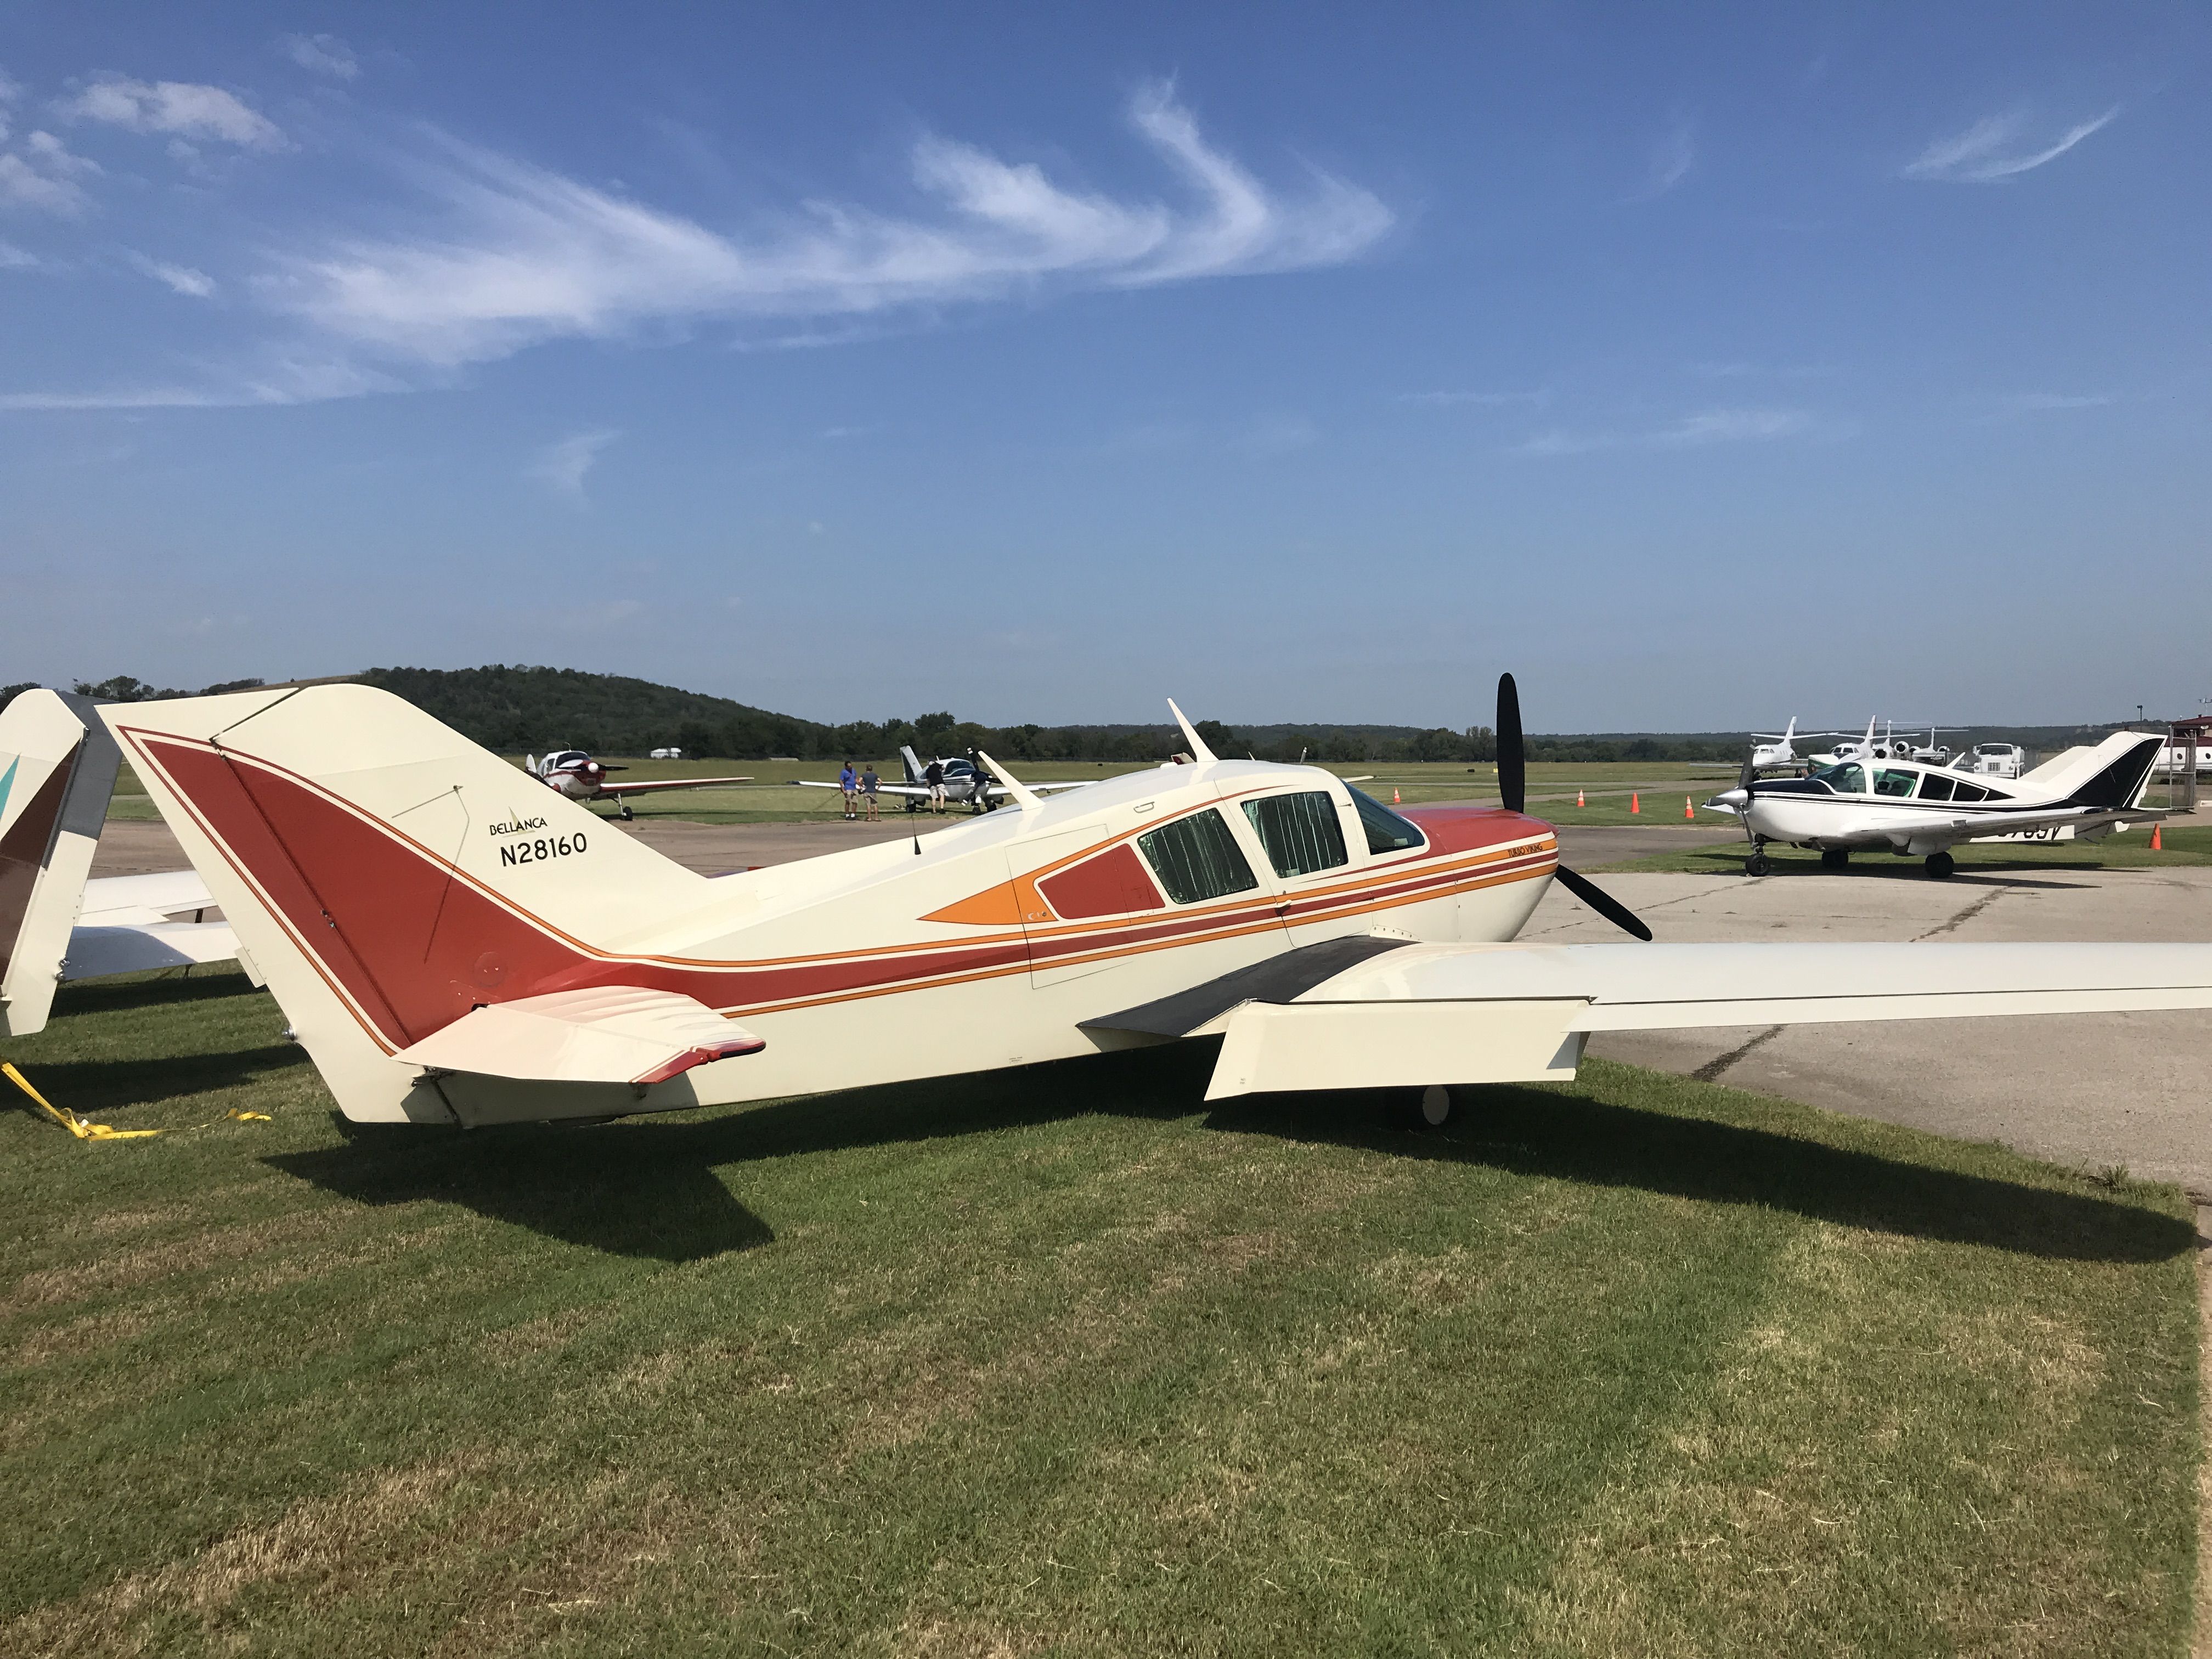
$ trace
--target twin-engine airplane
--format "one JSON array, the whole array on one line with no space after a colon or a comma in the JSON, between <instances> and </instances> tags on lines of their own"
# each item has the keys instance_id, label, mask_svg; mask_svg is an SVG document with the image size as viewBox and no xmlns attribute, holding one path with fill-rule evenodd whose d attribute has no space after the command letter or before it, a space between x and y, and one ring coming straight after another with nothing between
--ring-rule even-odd
<instances>
[{"instance_id":1,"label":"twin-engine airplane","mask_svg":"<svg viewBox=\"0 0 2212 1659\"><path fill-rule=\"evenodd\" d=\"M215 904L203 880L192 871L87 879L119 767L120 751L88 698L40 689L21 693L0 712L0 1036L27 1036L45 1029L58 983L105 975L228 960L236 953L236 942L228 925L198 919Z\"/></svg>"},{"instance_id":2,"label":"twin-engine airplane","mask_svg":"<svg viewBox=\"0 0 2212 1659\"><path fill-rule=\"evenodd\" d=\"M1955 867L1949 847L1972 841L2099 839L2127 824L2160 820L2168 813L2140 806L2141 795L2165 744L2157 735L2122 731L2093 747L2070 748L2031 772L2001 785L1950 769L1893 760L1880 765L1850 759L1802 779L1754 781L1747 767L1735 788L1721 792L1705 804L1711 809L1740 814L1753 847L1746 869L1753 877L1769 874L1772 866L1763 848L1769 841L1820 849L1826 866L1843 866L1852 850L1872 850L1923 857L1928 875L1946 878Z\"/></svg>"},{"instance_id":3,"label":"twin-engine airplane","mask_svg":"<svg viewBox=\"0 0 2212 1659\"><path fill-rule=\"evenodd\" d=\"M937 832L716 878L696 875L558 797L517 800L514 769L387 693L352 684L111 707L102 712L348 1118L442 1124L591 1118L820 1093L941 1073L1015 1066L1192 1037L1220 1037L1206 1097L1287 1090L1407 1089L1432 1123L1449 1115L1452 1085L1571 1078L1593 1030L2212 1006L2212 945L1516 945L1510 942L1553 879L1643 940L1643 923L1560 861L1553 830L1527 815L1519 702L1507 676L1497 718L1501 809L1449 805L1395 812L1316 767L1218 759L1182 720L1193 763L1122 775L1047 801L994 765L1018 805Z\"/></svg>"},{"instance_id":4,"label":"twin-engine airplane","mask_svg":"<svg viewBox=\"0 0 2212 1659\"><path fill-rule=\"evenodd\" d=\"M525 756L524 770L571 800L584 802L613 799L617 805L621 819L631 820L635 814L623 798L669 791L728 786L752 781L752 776L673 779L609 784L606 775L628 769L622 765L604 763L581 750L566 750L539 757ZM663 753L676 754L681 751L655 751L656 759Z\"/></svg>"}]
</instances>

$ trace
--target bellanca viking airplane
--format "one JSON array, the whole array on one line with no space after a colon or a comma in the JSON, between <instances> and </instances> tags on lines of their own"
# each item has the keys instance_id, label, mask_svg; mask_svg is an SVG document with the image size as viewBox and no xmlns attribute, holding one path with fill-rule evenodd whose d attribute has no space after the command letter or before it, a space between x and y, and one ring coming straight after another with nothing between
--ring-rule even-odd
<instances>
[{"instance_id":1,"label":"bellanca viking airplane","mask_svg":"<svg viewBox=\"0 0 2212 1659\"><path fill-rule=\"evenodd\" d=\"M1741 815L1752 848L1746 872L1763 877L1773 867L1763 849L1770 841L1820 849L1824 866L1842 867L1854 849L1923 857L1930 877L1948 878L1955 866L1948 848L1962 842L2096 840L2132 823L2153 822L2168 814L2139 805L2146 785L2166 746L2162 736L2121 730L2093 746L2070 748L2031 772L2001 783L1955 769L1893 759L1879 763L1851 757L1801 779L1757 780L1747 763L1735 787L1713 796L1707 807Z\"/></svg>"},{"instance_id":2,"label":"bellanca viking airplane","mask_svg":"<svg viewBox=\"0 0 2212 1659\"><path fill-rule=\"evenodd\" d=\"M523 770L568 799L582 802L611 799L616 802L620 817L628 821L635 817L624 797L682 790L730 786L752 781L752 775L713 778L685 778L610 783L607 775L628 769L624 766L600 762L584 750L573 749L525 757Z\"/></svg>"},{"instance_id":3,"label":"bellanca viking airplane","mask_svg":"<svg viewBox=\"0 0 2212 1659\"><path fill-rule=\"evenodd\" d=\"M100 712L239 936L240 963L264 980L348 1118L441 1124L594 1118L838 1091L940 1073L1005 1068L1192 1037L1220 1037L1206 1097L1287 1090L1398 1088L1434 1123L1452 1111L1451 1085L1573 1077L1589 1032L1612 1030L2212 1006L2212 945L1528 945L1510 943L1553 879L1642 941L1650 933L1630 912L1560 863L1553 830L1526 815L1518 697L1505 678L1497 720L1502 805L1388 809L1320 768L1217 759L1176 710L1193 763L1124 775L1047 801L993 764L1018 805L919 836L713 878L694 874L557 794L520 787L516 769L392 695L352 684L106 707Z\"/></svg>"},{"instance_id":4,"label":"bellanca viking airplane","mask_svg":"<svg viewBox=\"0 0 2212 1659\"><path fill-rule=\"evenodd\" d=\"M0 1036L26 1036L45 1029L58 983L112 974L229 960L236 942L228 925L200 919L215 903L204 882L192 870L88 879L88 876L119 768L120 751L88 699L40 689L21 693L0 712Z\"/></svg>"}]
</instances>

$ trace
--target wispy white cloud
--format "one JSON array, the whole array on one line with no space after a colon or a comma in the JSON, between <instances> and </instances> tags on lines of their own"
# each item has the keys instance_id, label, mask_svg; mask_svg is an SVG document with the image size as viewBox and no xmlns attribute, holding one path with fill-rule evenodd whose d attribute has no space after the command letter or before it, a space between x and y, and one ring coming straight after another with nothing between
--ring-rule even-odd
<instances>
[{"instance_id":1,"label":"wispy white cloud","mask_svg":"<svg viewBox=\"0 0 2212 1659\"><path fill-rule=\"evenodd\" d=\"M1644 199L1654 198L1674 190L1690 174L1698 156L1693 125L1686 115L1677 113L1650 157L1646 186L1642 194Z\"/></svg>"},{"instance_id":2,"label":"wispy white cloud","mask_svg":"<svg viewBox=\"0 0 2212 1659\"><path fill-rule=\"evenodd\" d=\"M2022 150L2018 143L2027 123L2019 112L1985 117L1956 136L1936 140L1902 170L1905 177L1947 182L1999 183L2042 166L2063 155L2114 120L2122 111L2118 105L2097 117L2072 127L2044 148Z\"/></svg>"},{"instance_id":3,"label":"wispy white cloud","mask_svg":"<svg viewBox=\"0 0 2212 1659\"><path fill-rule=\"evenodd\" d=\"M74 97L63 100L58 106L70 118L111 124L137 132L224 142L251 149L279 149L286 143L280 129L229 92L210 85L172 82L148 82L112 76L98 78Z\"/></svg>"},{"instance_id":4,"label":"wispy white cloud","mask_svg":"<svg viewBox=\"0 0 2212 1659\"><path fill-rule=\"evenodd\" d=\"M349 82L359 74L359 62L352 48L342 39L328 33L312 35L289 33L279 37L278 47L296 66L312 72Z\"/></svg>"},{"instance_id":5,"label":"wispy white cloud","mask_svg":"<svg viewBox=\"0 0 2212 1659\"><path fill-rule=\"evenodd\" d=\"M836 202L810 201L775 228L750 235L724 234L678 214L509 158L453 143L427 175L441 222L408 237L348 238L289 258L260 289L267 301L368 350L440 366L491 360L554 337L610 337L654 324L864 315L915 307L983 301L1054 284L1128 287L1340 264L1372 246L1393 224L1391 210L1369 192L1316 172L1295 196L1272 191L1203 139L1194 118L1163 88L1149 88L1132 103L1131 124L1187 187L1183 204L1124 200L1060 185L1036 164L1008 162L973 146L933 137L917 144L910 159L915 184L936 211L906 216Z\"/></svg>"},{"instance_id":6,"label":"wispy white cloud","mask_svg":"<svg viewBox=\"0 0 2212 1659\"><path fill-rule=\"evenodd\" d=\"M141 273L164 284L179 295L204 299L212 297L216 285L208 276L194 268L159 261L136 251L126 250L125 258Z\"/></svg>"},{"instance_id":7,"label":"wispy white cloud","mask_svg":"<svg viewBox=\"0 0 2212 1659\"><path fill-rule=\"evenodd\" d=\"M72 153L62 141L48 131L34 131L27 135L19 149L0 152L0 205L47 212L71 217L83 211L88 199L82 181L102 172L96 162Z\"/></svg>"},{"instance_id":8,"label":"wispy white cloud","mask_svg":"<svg viewBox=\"0 0 2212 1659\"><path fill-rule=\"evenodd\" d=\"M1727 408L1693 412L1662 427L1637 431L1578 432L1556 428L1535 434L1507 453L1541 458L1620 449L1680 449L1809 435L1837 428L1825 425L1808 411L1792 409Z\"/></svg>"},{"instance_id":9,"label":"wispy white cloud","mask_svg":"<svg viewBox=\"0 0 2212 1659\"><path fill-rule=\"evenodd\" d=\"M2069 411L2106 407L2120 401L2115 393L2063 393L2046 392L2030 392L2004 396L1995 400L1987 419L1997 419L2041 413Z\"/></svg>"},{"instance_id":10,"label":"wispy white cloud","mask_svg":"<svg viewBox=\"0 0 2212 1659\"><path fill-rule=\"evenodd\" d=\"M1461 406L1499 407L1548 403L1551 394L1547 389L1531 391L1437 391L1398 394L1398 402L1438 407Z\"/></svg>"},{"instance_id":11,"label":"wispy white cloud","mask_svg":"<svg viewBox=\"0 0 2212 1659\"><path fill-rule=\"evenodd\" d=\"M285 405L408 389L402 381L343 361L278 356L246 370L211 374L204 385L156 384L84 391L27 391L0 394L0 411L100 411Z\"/></svg>"},{"instance_id":12,"label":"wispy white cloud","mask_svg":"<svg viewBox=\"0 0 2212 1659\"><path fill-rule=\"evenodd\" d=\"M550 486L556 494L580 504L584 499L585 479L604 450L618 438L620 433L608 428L577 433L550 446L541 453L528 469L530 476Z\"/></svg>"},{"instance_id":13,"label":"wispy white cloud","mask_svg":"<svg viewBox=\"0 0 2212 1659\"><path fill-rule=\"evenodd\" d=\"M0 269L16 270L33 268L40 263L36 258L27 251L11 243L0 240Z\"/></svg>"}]
</instances>

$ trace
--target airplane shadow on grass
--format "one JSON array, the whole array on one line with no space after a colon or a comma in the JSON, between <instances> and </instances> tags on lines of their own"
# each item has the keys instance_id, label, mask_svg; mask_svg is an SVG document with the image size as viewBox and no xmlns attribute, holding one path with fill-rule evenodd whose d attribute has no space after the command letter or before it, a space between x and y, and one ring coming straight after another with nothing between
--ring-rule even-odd
<instances>
[{"instance_id":1,"label":"airplane shadow on grass","mask_svg":"<svg viewBox=\"0 0 2212 1659\"><path fill-rule=\"evenodd\" d=\"M1202 1098L1217 1045L1193 1042L1006 1072L902 1084L763 1106L591 1127L523 1126L469 1132L343 1124L346 1145L268 1158L273 1166L362 1203L447 1200L583 1246L678 1262L770 1242L773 1231L731 1194L716 1170L758 1160L1015 1128L1090 1115L1168 1121L1204 1113L1209 1129L1344 1146L1382 1156L1454 1163L1729 1204L1758 1205L1849 1226L1939 1242L1978 1244L2053 1259L2133 1262L2167 1259L2191 1247L2195 1231L2183 1222L2124 1201L1936 1169L1781 1133L1602 1103L1576 1093L1501 1085L1468 1091L1462 1125L1442 1133L1411 1133L1398 1127L1401 1098L1370 1092L1245 1097L1208 1110Z\"/></svg>"}]
</instances>

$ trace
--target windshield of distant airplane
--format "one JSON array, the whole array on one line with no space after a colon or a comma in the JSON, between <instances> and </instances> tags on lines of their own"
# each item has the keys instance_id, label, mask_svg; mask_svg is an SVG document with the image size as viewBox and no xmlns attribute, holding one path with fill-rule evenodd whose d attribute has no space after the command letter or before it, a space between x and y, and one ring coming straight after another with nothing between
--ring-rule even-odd
<instances>
[{"instance_id":1,"label":"windshield of distant airplane","mask_svg":"<svg viewBox=\"0 0 2212 1659\"><path fill-rule=\"evenodd\" d=\"M1425 844L1425 837L1416 825L1355 787L1348 790L1363 823L1370 855L1420 848Z\"/></svg>"},{"instance_id":2,"label":"windshield of distant airplane","mask_svg":"<svg viewBox=\"0 0 2212 1659\"><path fill-rule=\"evenodd\" d=\"M1833 791L1842 793L1865 793L1867 790L1864 769L1856 763L1846 763L1828 768L1814 775L1815 780L1826 785Z\"/></svg>"}]
</instances>

